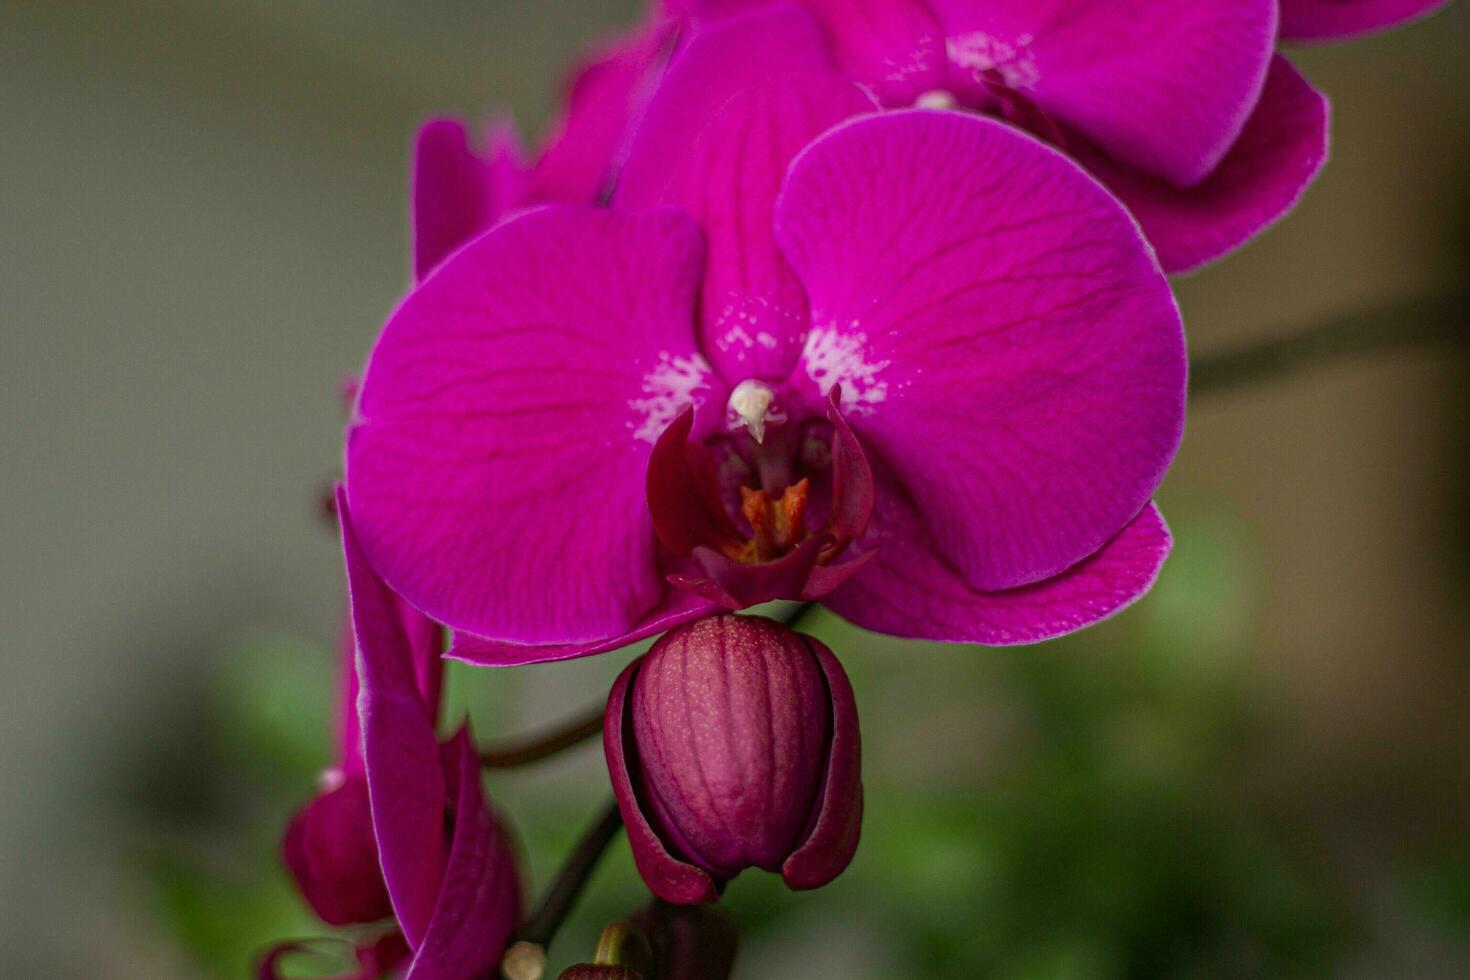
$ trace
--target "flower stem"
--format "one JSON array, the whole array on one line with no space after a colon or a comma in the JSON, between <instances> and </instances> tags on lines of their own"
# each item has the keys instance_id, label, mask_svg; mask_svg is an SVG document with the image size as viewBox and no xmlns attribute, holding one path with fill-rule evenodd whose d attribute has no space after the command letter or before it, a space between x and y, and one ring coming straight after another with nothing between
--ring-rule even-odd
<instances>
[{"instance_id":1,"label":"flower stem","mask_svg":"<svg viewBox=\"0 0 1470 980\"><path fill-rule=\"evenodd\" d=\"M479 750L483 768L494 769L512 768L540 761L602 733L605 708L599 705L549 730L486 747Z\"/></svg>"},{"instance_id":2,"label":"flower stem","mask_svg":"<svg viewBox=\"0 0 1470 980\"><path fill-rule=\"evenodd\" d=\"M601 856L623 826L616 800L609 800L596 820L589 826L516 936L507 955L507 960L514 956L521 960L534 959L537 953L544 965L544 953L570 912ZM503 963L502 970L514 980L521 980L528 974L512 972Z\"/></svg>"},{"instance_id":3,"label":"flower stem","mask_svg":"<svg viewBox=\"0 0 1470 980\"><path fill-rule=\"evenodd\" d=\"M779 619L787 627L796 628L805 617L817 607L817 602L806 601L794 607Z\"/></svg>"},{"instance_id":4,"label":"flower stem","mask_svg":"<svg viewBox=\"0 0 1470 980\"><path fill-rule=\"evenodd\" d=\"M1226 391L1257 381L1289 374L1340 356L1470 339L1470 295L1460 292L1447 295L1409 299L1332 319L1292 334L1230 351L1195 358L1191 364L1190 393L1196 395Z\"/></svg>"}]
</instances>

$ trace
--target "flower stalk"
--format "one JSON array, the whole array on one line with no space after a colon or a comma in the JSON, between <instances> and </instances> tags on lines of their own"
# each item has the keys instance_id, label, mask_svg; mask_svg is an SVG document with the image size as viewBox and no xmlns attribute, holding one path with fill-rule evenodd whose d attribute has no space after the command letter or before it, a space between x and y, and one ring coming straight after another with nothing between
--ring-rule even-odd
<instances>
[{"instance_id":1,"label":"flower stalk","mask_svg":"<svg viewBox=\"0 0 1470 980\"><path fill-rule=\"evenodd\" d=\"M574 848L525 923L517 933L502 963L502 973L509 980L540 980L545 961L545 951L566 919L600 858L622 827L622 819L615 801L610 799Z\"/></svg>"},{"instance_id":2,"label":"flower stalk","mask_svg":"<svg viewBox=\"0 0 1470 980\"><path fill-rule=\"evenodd\" d=\"M1470 323L1470 294L1459 292L1440 296L1411 298L1331 319L1311 327L1234 350L1195 358L1191 365L1190 391L1193 396L1228 391L1248 384L1294 373L1341 357L1381 351L1465 341Z\"/></svg>"},{"instance_id":3,"label":"flower stalk","mask_svg":"<svg viewBox=\"0 0 1470 980\"><path fill-rule=\"evenodd\" d=\"M555 727L542 732L493 744L480 750L481 765L487 769L508 769L539 762L602 734L604 708L600 705Z\"/></svg>"}]
</instances>

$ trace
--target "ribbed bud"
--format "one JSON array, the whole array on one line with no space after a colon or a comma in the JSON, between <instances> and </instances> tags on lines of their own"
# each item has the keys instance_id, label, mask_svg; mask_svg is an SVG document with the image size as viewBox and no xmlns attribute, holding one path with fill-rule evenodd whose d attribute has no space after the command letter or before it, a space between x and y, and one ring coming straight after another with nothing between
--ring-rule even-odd
<instances>
[{"instance_id":1,"label":"ribbed bud","mask_svg":"<svg viewBox=\"0 0 1470 980\"><path fill-rule=\"evenodd\" d=\"M654 893L668 901L684 905L715 900L723 884L749 866L781 873L791 888L815 888L828 882L846 867L857 845L861 817L860 751L856 710L849 682L833 654L820 642L762 617L721 615L673 629L621 675L610 697L604 732L610 772L638 868Z\"/></svg>"}]
</instances>

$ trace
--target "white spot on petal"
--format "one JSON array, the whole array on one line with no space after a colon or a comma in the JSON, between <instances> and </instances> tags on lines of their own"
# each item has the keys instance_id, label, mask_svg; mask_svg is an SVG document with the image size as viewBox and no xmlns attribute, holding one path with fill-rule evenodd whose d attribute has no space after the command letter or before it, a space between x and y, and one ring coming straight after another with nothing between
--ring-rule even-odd
<instances>
[{"instance_id":1,"label":"white spot on petal","mask_svg":"<svg viewBox=\"0 0 1470 980\"><path fill-rule=\"evenodd\" d=\"M986 72L995 71L1007 87L1014 89L1033 87L1039 79L1039 71L1031 46L1034 36L1029 33L1018 35L1012 42L989 35L982 31L974 31L949 38L946 43L949 58L955 64L971 71L977 79Z\"/></svg>"},{"instance_id":2,"label":"white spot on petal","mask_svg":"<svg viewBox=\"0 0 1470 980\"><path fill-rule=\"evenodd\" d=\"M708 363L698 354L691 357L675 356L663 351L657 363L645 376L642 387L643 397L629 400L628 404L635 418L628 423L636 438L654 444L666 428L684 409L701 401L698 394L707 389L711 373Z\"/></svg>"},{"instance_id":3,"label":"white spot on petal","mask_svg":"<svg viewBox=\"0 0 1470 980\"><path fill-rule=\"evenodd\" d=\"M890 361L869 359L866 349L867 336L857 330L855 321L849 330L839 331L833 326L813 327L808 333L802 355L802 363L808 375L824 395L834 385L842 385L841 406L844 414L870 415L875 406L886 400L889 385L881 376Z\"/></svg>"}]
</instances>

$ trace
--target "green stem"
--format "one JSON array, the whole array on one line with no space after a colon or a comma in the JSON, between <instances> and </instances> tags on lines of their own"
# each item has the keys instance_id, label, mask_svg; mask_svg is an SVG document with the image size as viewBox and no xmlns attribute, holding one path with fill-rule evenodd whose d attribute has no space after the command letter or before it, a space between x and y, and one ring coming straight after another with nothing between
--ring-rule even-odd
<instances>
[{"instance_id":1,"label":"green stem","mask_svg":"<svg viewBox=\"0 0 1470 980\"><path fill-rule=\"evenodd\" d=\"M783 616L778 618L787 626L794 629L800 624L802 620L819 605L815 602L808 601L801 603L790 610Z\"/></svg>"},{"instance_id":2,"label":"green stem","mask_svg":"<svg viewBox=\"0 0 1470 980\"><path fill-rule=\"evenodd\" d=\"M1226 352L1198 357L1191 362L1190 392L1194 396L1231 390L1254 382L1287 375L1339 357L1370 352L1454 342L1464 343L1470 336L1470 294L1461 292L1443 296L1416 298L1335 318L1289 335Z\"/></svg>"},{"instance_id":3,"label":"green stem","mask_svg":"<svg viewBox=\"0 0 1470 980\"><path fill-rule=\"evenodd\" d=\"M482 748L480 754L482 766L489 769L512 768L536 762L559 753L602 733L605 707L599 706L547 731Z\"/></svg>"},{"instance_id":4,"label":"green stem","mask_svg":"<svg viewBox=\"0 0 1470 980\"><path fill-rule=\"evenodd\" d=\"M615 799L609 801L568 856L549 887L517 935L518 941L544 948L550 944L571 910L602 855L622 827L621 817Z\"/></svg>"}]
</instances>

